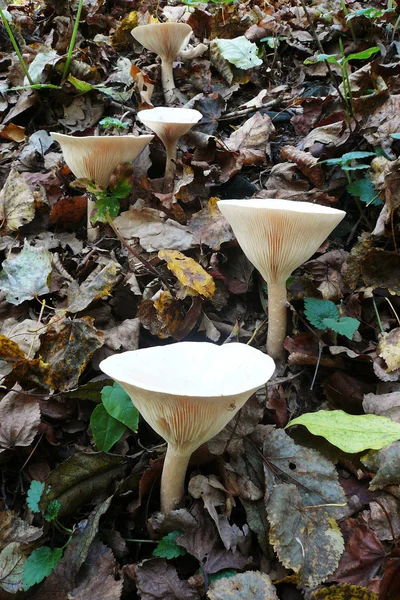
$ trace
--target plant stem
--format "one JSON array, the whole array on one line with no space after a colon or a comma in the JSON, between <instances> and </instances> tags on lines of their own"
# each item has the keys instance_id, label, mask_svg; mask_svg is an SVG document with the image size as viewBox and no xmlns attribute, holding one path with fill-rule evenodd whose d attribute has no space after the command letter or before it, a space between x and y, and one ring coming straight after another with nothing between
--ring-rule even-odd
<instances>
[{"instance_id":1,"label":"plant stem","mask_svg":"<svg viewBox=\"0 0 400 600\"><path fill-rule=\"evenodd\" d=\"M382 323L377 307L376 302L374 297L372 297L373 304L378 324L379 329L381 334L384 334L384 331Z\"/></svg>"},{"instance_id":2,"label":"plant stem","mask_svg":"<svg viewBox=\"0 0 400 600\"><path fill-rule=\"evenodd\" d=\"M352 22L349 19L348 24L349 28L354 42L355 40L356 42L356 37ZM340 0L341 5L344 13L347 17L349 14L345 0Z\"/></svg>"},{"instance_id":3,"label":"plant stem","mask_svg":"<svg viewBox=\"0 0 400 600\"><path fill-rule=\"evenodd\" d=\"M268 282L268 314L269 320L268 324L267 347L267 353L275 360L281 361L284 357L284 352L283 345L286 334L287 316L287 294L285 282Z\"/></svg>"},{"instance_id":4,"label":"plant stem","mask_svg":"<svg viewBox=\"0 0 400 600\"><path fill-rule=\"evenodd\" d=\"M0 8L0 15L7 33L11 42L16 53L22 69L28 80L30 85L34 86L35 85L29 73L28 68L22 55L16 40L11 29L7 19L4 14L2 8Z\"/></svg>"},{"instance_id":5,"label":"plant stem","mask_svg":"<svg viewBox=\"0 0 400 600\"><path fill-rule=\"evenodd\" d=\"M94 242L98 239L99 235L99 228L92 225L91 220L91 215L93 211L96 207L96 202L88 196L87 201L87 238L89 242Z\"/></svg>"},{"instance_id":6,"label":"plant stem","mask_svg":"<svg viewBox=\"0 0 400 600\"><path fill-rule=\"evenodd\" d=\"M162 59L161 64L161 71L162 85L166 104L169 105L173 100L175 95L174 91L175 87L173 72L173 61L167 61L166 59Z\"/></svg>"},{"instance_id":7,"label":"plant stem","mask_svg":"<svg viewBox=\"0 0 400 600\"><path fill-rule=\"evenodd\" d=\"M80 17L83 5L83 0L79 0L79 3L75 20L74 26L70 43L68 50L66 61L64 67L61 84L65 81L68 73L73 51L75 46L76 38L79 26Z\"/></svg>"},{"instance_id":8,"label":"plant stem","mask_svg":"<svg viewBox=\"0 0 400 600\"><path fill-rule=\"evenodd\" d=\"M164 463L161 481L161 490L160 494L161 500L161 511L166 513L177 508L182 501L184 494L184 484L186 472L190 457L175 453L170 444L168 444L166 453Z\"/></svg>"}]
</instances>

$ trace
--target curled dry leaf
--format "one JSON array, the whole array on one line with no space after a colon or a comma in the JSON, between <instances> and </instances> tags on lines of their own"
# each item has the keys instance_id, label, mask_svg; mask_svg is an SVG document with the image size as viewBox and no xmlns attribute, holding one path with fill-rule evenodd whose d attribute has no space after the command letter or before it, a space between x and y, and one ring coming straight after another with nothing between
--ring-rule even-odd
<instances>
[{"instance_id":1,"label":"curled dry leaf","mask_svg":"<svg viewBox=\"0 0 400 600\"><path fill-rule=\"evenodd\" d=\"M270 139L275 134L275 128L269 116L258 111L255 115L245 121L245 123L233 132L228 139L224 141L224 145L232 152L239 152L241 165L252 165L265 163L267 151L267 145Z\"/></svg>"},{"instance_id":2,"label":"curled dry leaf","mask_svg":"<svg viewBox=\"0 0 400 600\"><path fill-rule=\"evenodd\" d=\"M8 544L15 542L27 544L39 538L43 533L42 529L31 525L22 519L18 517L14 511L9 510L0 512L0 551Z\"/></svg>"},{"instance_id":3,"label":"curled dry leaf","mask_svg":"<svg viewBox=\"0 0 400 600\"><path fill-rule=\"evenodd\" d=\"M32 443L40 425L40 408L38 402L29 396L19 394L16 392L9 392L0 403L0 446L3 448L12 448L16 446L28 446Z\"/></svg>"},{"instance_id":4,"label":"curled dry leaf","mask_svg":"<svg viewBox=\"0 0 400 600\"><path fill-rule=\"evenodd\" d=\"M283 146L280 150L282 157L296 164L305 176L318 188L322 188L325 180L324 173L320 165L318 165L318 158L315 158L311 153L302 151L292 146Z\"/></svg>"}]
</instances>

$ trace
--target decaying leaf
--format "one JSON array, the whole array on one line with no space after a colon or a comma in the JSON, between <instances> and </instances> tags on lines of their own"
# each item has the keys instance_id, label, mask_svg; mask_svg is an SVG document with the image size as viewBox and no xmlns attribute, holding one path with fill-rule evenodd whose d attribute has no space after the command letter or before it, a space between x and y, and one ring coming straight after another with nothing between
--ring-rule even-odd
<instances>
[{"instance_id":1,"label":"decaying leaf","mask_svg":"<svg viewBox=\"0 0 400 600\"><path fill-rule=\"evenodd\" d=\"M4 185L0 199L0 217L4 218L8 229L11 231L16 231L21 227L31 222L35 216L35 198L28 184L21 174L15 169L12 168Z\"/></svg>"},{"instance_id":2,"label":"decaying leaf","mask_svg":"<svg viewBox=\"0 0 400 600\"><path fill-rule=\"evenodd\" d=\"M388 372L394 371L400 368L400 327L399 327L392 330L388 333L381 334L379 342L377 349L377 354L382 357L385 361L388 367Z\"/></svg>"},{"instance_id":3,"label":"decaying leaf","mask_svg":"<svg viewBox=\"0 0 400 600\"><path fill-rule=\"evenodd\" d=\"M122 579L116 580L114 574L116 570L116 562L114 557L112 551L97 539L95 539L90 547L84 564L79 575L79 586L72 591L71 596L77 600L87 598L96 598L96 600L119 600L122 592L123 583Z\"/></svg>"},{"instance_id":4,"label":"decaying leaf","mask_svg":"<svg viewBox=\"0 0 400 600\"><path fill-rule=\"evenodd\" d=\"M378 248L373 248L364 255L361 265L362 276L364 280L365 284L373 288L377 288L381 287L388 290L394 294L400 294L400 255L395 252L391 252Z\"/></svg>"},{"instance_id":5,"label":"decaying leaf","mask_svg":"<svg viewBox=\"0 0 400 600\"><path fill-rule=\"evenodd\" d=\"M40 411L39 404L33 397L22 395L17 392L9 392L0 403L0 446L4 448L12 448L16 446L28 446L32 443L40 425Z\"/></svg>"},{"instance_id":6,"label":"decaying leaf","mask_svg":"<svg viewBox=\"0 0 400 600\"><path fill-rule=\"evenodd\" d=\"M306 506L295 485L282 484L273 487L270 497L267 514L271 526L270 533L270 539L279 558L286 568L292 569L297 573L302 584L309 586L315 586L324 581L337 567L344 548L344 542L338 526L333 518L329 517L324 508L319 506Z\"/></svg>"},{"instance_id":7,"label":"decaying leaf","mask_svg":"<svg viewBox=\"0 0 400 600\"><path fill-rule=\"evenodd\" d=\"M247 571L244 573L237 574L232 577L220 579L211 585L207 595L210 600L242 600L246 597L246 600L277 600L277 596L273 585L270 578L267 574L256 571Z\"/></svg>"},{"instance_id":8,"label":"decaying leaf","mask_svg":"<svg viewBox=\"0 0 400 600\"><path fill-rule=\"evenodd\" d=\"M231 241L234 237L233 232L228 222L222 214L217 205L218 198L212 197L204 208L193 215L189 223L189 229L194 235L194 242L197 244L204 244L214 250L219 250L222 243Z\"/></svg>"},{"instance_id":9,"label":"decaying leaf","mask_svg":"<svg viewBox=\"0 0 400 600\"><path fill-rule=\"evenodd\" d=\"M292 146L285 146L280 149L282 157L296 164L305 176L318 188L322 188L324 184L324 173L320 165L318 165L318 158L315 158L311 153L302 151Z\"/></svg>"},{"instance_id":10,"label":"decaying leaf","mask_svg":"<svg viewBox=\"0 0 400 600\"><path fill-rule=\"evenodd\" d=\"M379 489L391 484L398 485L400 482L400 442L395 442L376 452L370 451L363 456L362 459L363 464L371 471L376 473L370 484L370 489L374 490Z\"/></svg>"},{"instance_id":11,"label":"decaying leaf","mask_svg":"<svg viewBox=\"0 0 400 600\"><path fill-rule=\"evenodd\" d=\"M94 301L104 297L108 296L118 280L118 275L120 271L120 267L115 261L110 261L106 266L95 269L85 281L79 286L75 281L71 282L68 292L69 303L67 309L71 313L76 313L82 311Z\"/></svg>"},{"instance_id":12,"label":"decaying leaf","mask_svg":"<svg viewBox=\"0 0 400 600\"><path fill-rule=\"evenodd\" d=\"M333 586L320 589L312 593L312 600L378 600L378 595L368 589L363 587L343 584L343 585Z\"/></svg>"},{"instance_id":13,"label":"decaying leaf","mask_svg":"<svg viewBox=\"0 0 400 600\"><path fill-rule=\"evenodd\" d=\"M224 141L225 146L232 152L239 152L241 165L248 165L261 164L266 161L267 147L268 142L275 132L275 128L269 116L258 111L255 115L245 121L245 123L233 132L228 139Z\"/></svg>"},{"instance_id":14,"label":"decaying leaf","mask_svg":"<svg viewBox=\"0 0 400 600\"><path fill-rule=\"evenodd\" d=\"M0 553L0 586L5 591L11 594L16 594L18 591L23 589L22 580L22 576L25 560L26 562L26 557L21 550L19 542L12 542L5 547Z\"/></svg>"},{"instance_id":15,"label":"decaying leaf","mask_svg":"<svg viewBox=\"0 0 400 600\"><path fill-rule=\"evenodd\" d=\"M166 559L154 558L152 559L143 561L136 566L135 571L135 578L138 591L142 600L200 600L200 596L198 592L188 584L188 582L179 578L176 568L172 565L167 563Z\"/></svg>"},{"instance_id":16,"label":"decaying leaf","mask_svg":"<svg viewBox=\"0 0 400 600\"><path fill-rule=\"evenodd\" d=\"M196 295L198 294L207 298L212 298L215 292L215 284L213 279L194 259L190 258L175 250L161 250L158 254L159 258L167 262L168 269L172 271L182 285L189 288L192 294Z\"/></svg>"},{"instance_id":17,"label":"decaying leaf","mask_svg":"<svg viewBox=\"0 0 400 600\"><path fill-rule=\"evenodd\" d=\"M399 423L400 423L400 387L395 384L387 384L383 383L378 385L377 394L369 393L364 396L363 403L364 412L385 416Z\"/></svg>"},{"instance_id":18,"label":"decaying leaf","mask_svg":"<svg viewBox=\"0 0 400 600\"><path fill-rule=\"evenodd\" d=\"M15 542L22 544L27 544L41 537L43 531L39 528L28 524L29 523L18 517L14 511L9 510L0 512L0 551L8 544Z\"/></svg>"}]
</instances>

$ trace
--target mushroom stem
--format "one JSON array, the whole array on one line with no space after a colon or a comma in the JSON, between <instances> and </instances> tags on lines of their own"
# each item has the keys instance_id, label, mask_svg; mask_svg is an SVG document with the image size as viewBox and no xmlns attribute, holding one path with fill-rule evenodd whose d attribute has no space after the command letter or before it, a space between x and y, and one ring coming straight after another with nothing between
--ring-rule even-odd
<instances>
[{"instance_id":1,"label":"mushroom stem","mask_svg":"<svg viewBox=\"0 0 400 600\"><path fill-rule=\"evenodd\" d=\"M283 345L286 334L287 314L287 299L286 282L268 282L268 314L269 316L267 342L267 354L277 361L284 359L284 352Z\"/></svg>"},{"instance_id":2,"label":"mushroom stem","mask_svg":"<svg viewBox=\"0 0 400 600\"><path fill-rule=\"evenodd\" d=\"M184 455L176 453L173 449L169 443L165 457L161 481L161 511L166 513L177 508L182 501L184 494L184 482L190 455Z\"/></svg>"},{"instance_id":3,"label":"mushroom stem","mask_svg":"<svg viewBox=\"0 0 400 600\"><path fill-rule=\"evenodd\" d=\"M165 59L162 59L161 64L161 74L162 84L165 100L167 105L173 102L175 94L175 86L173 72L173 61L169 61Z\"/></svg>"},{"instance_id":4,"label":"mushroom stem","mask_svg":"<svg viewBox=\"0 0 400 600\"><path fill-rule=\"evenodd\" d=\"M164 142L166 150L166 164L164 177L165 183L164 188L169 188L173 181L176 167L177 147L177 139L171 140L165 140Z\"/></svg>"},{"instance_id":5,"label":"mushroom stem","mask_svg":"<svg viewBox=\"0 0 400 600\"><path fill-rule=\"evenodd\" d=\"M96 202L88 197L87 202L87 237L89 242L94 242L98 239L99 233L99 227L94 227L91 223L91 215L93 211L96 207Z\"/></svg>"}]
</instances>

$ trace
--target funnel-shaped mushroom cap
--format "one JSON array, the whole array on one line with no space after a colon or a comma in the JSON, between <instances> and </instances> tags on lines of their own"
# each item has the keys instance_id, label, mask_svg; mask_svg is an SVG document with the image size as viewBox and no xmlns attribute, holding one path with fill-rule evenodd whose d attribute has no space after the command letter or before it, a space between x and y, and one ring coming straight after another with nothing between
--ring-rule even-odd
<instances>
[{"instance_id":1,"label":"funnel-shaped mushroom cap","mask_svg":"<svg viewBox=\"0 0 400 600\"><path fill-rule=\"evenodd\" d=\"M197 122L201 120L202 115L199 111L192 109L165 107L158 107L153 109L143 110L138 113L138 118L150 129L156 133L166 146L188 132Z\"/></svg>"},{"instance_id":2,"label":"funnel-shaped mushroom cap","mask_svg":"<svg viewBox=\"0 0 400 600\"><path fill-rule=\"evenodd\" d=\"M188 24L171 22L159 23L145 25L134 28L131 32L132 36L143 46L149 50L156 53L160 58L169 62L173 61L182 49L187 45L192 33L192 29Z\"/></svg>"},{"instance_id":3,"label":"funnel-shaped mushroom cap","mask_svg":"<svg viewBox=\"0 0 400 600\"><path fill-rule=\"evenodd\" d=\"M247 257L261 273L267 282L285 282L292 272L312 256L323 242L344 217L346 212L311 203L276 199L252 199L250 200L223 200L218 202L219 208L231 225L238 241Z\"/></svg>"},{"instance_id":4,"label":"funnel-shaped mushroom cap","mask_svg":"<svg viewBox=\"0 0 400 600\"><path fill-rule=\"evenodd\" d=\"M273 374L275 367L274 361L262 352L244 344L234 343L219 346L205 342L182 342L174 344L127 352L109 357L100 363L100 367L105 373L117 381L126 391L146 421L173 447L176 454L189 455L203 443L218 433L233 417L254 391L263 385Z\"/></svg>"},{"instance_id":5,"label":"funnel-shaped mushroom cap","mask_svg":"<svg viewBox=\"0 0 400 600\"><path fill-rule=\"evenodd\" d=\"M136 136L127 135L123 136L96 136L76 137L52 132L50 136L60 144L65 160L75 177L91 179L103 187L107 187L113 172L119 164L133 161L154 136L150 135Z\"/></svg>"}]
</instances>

